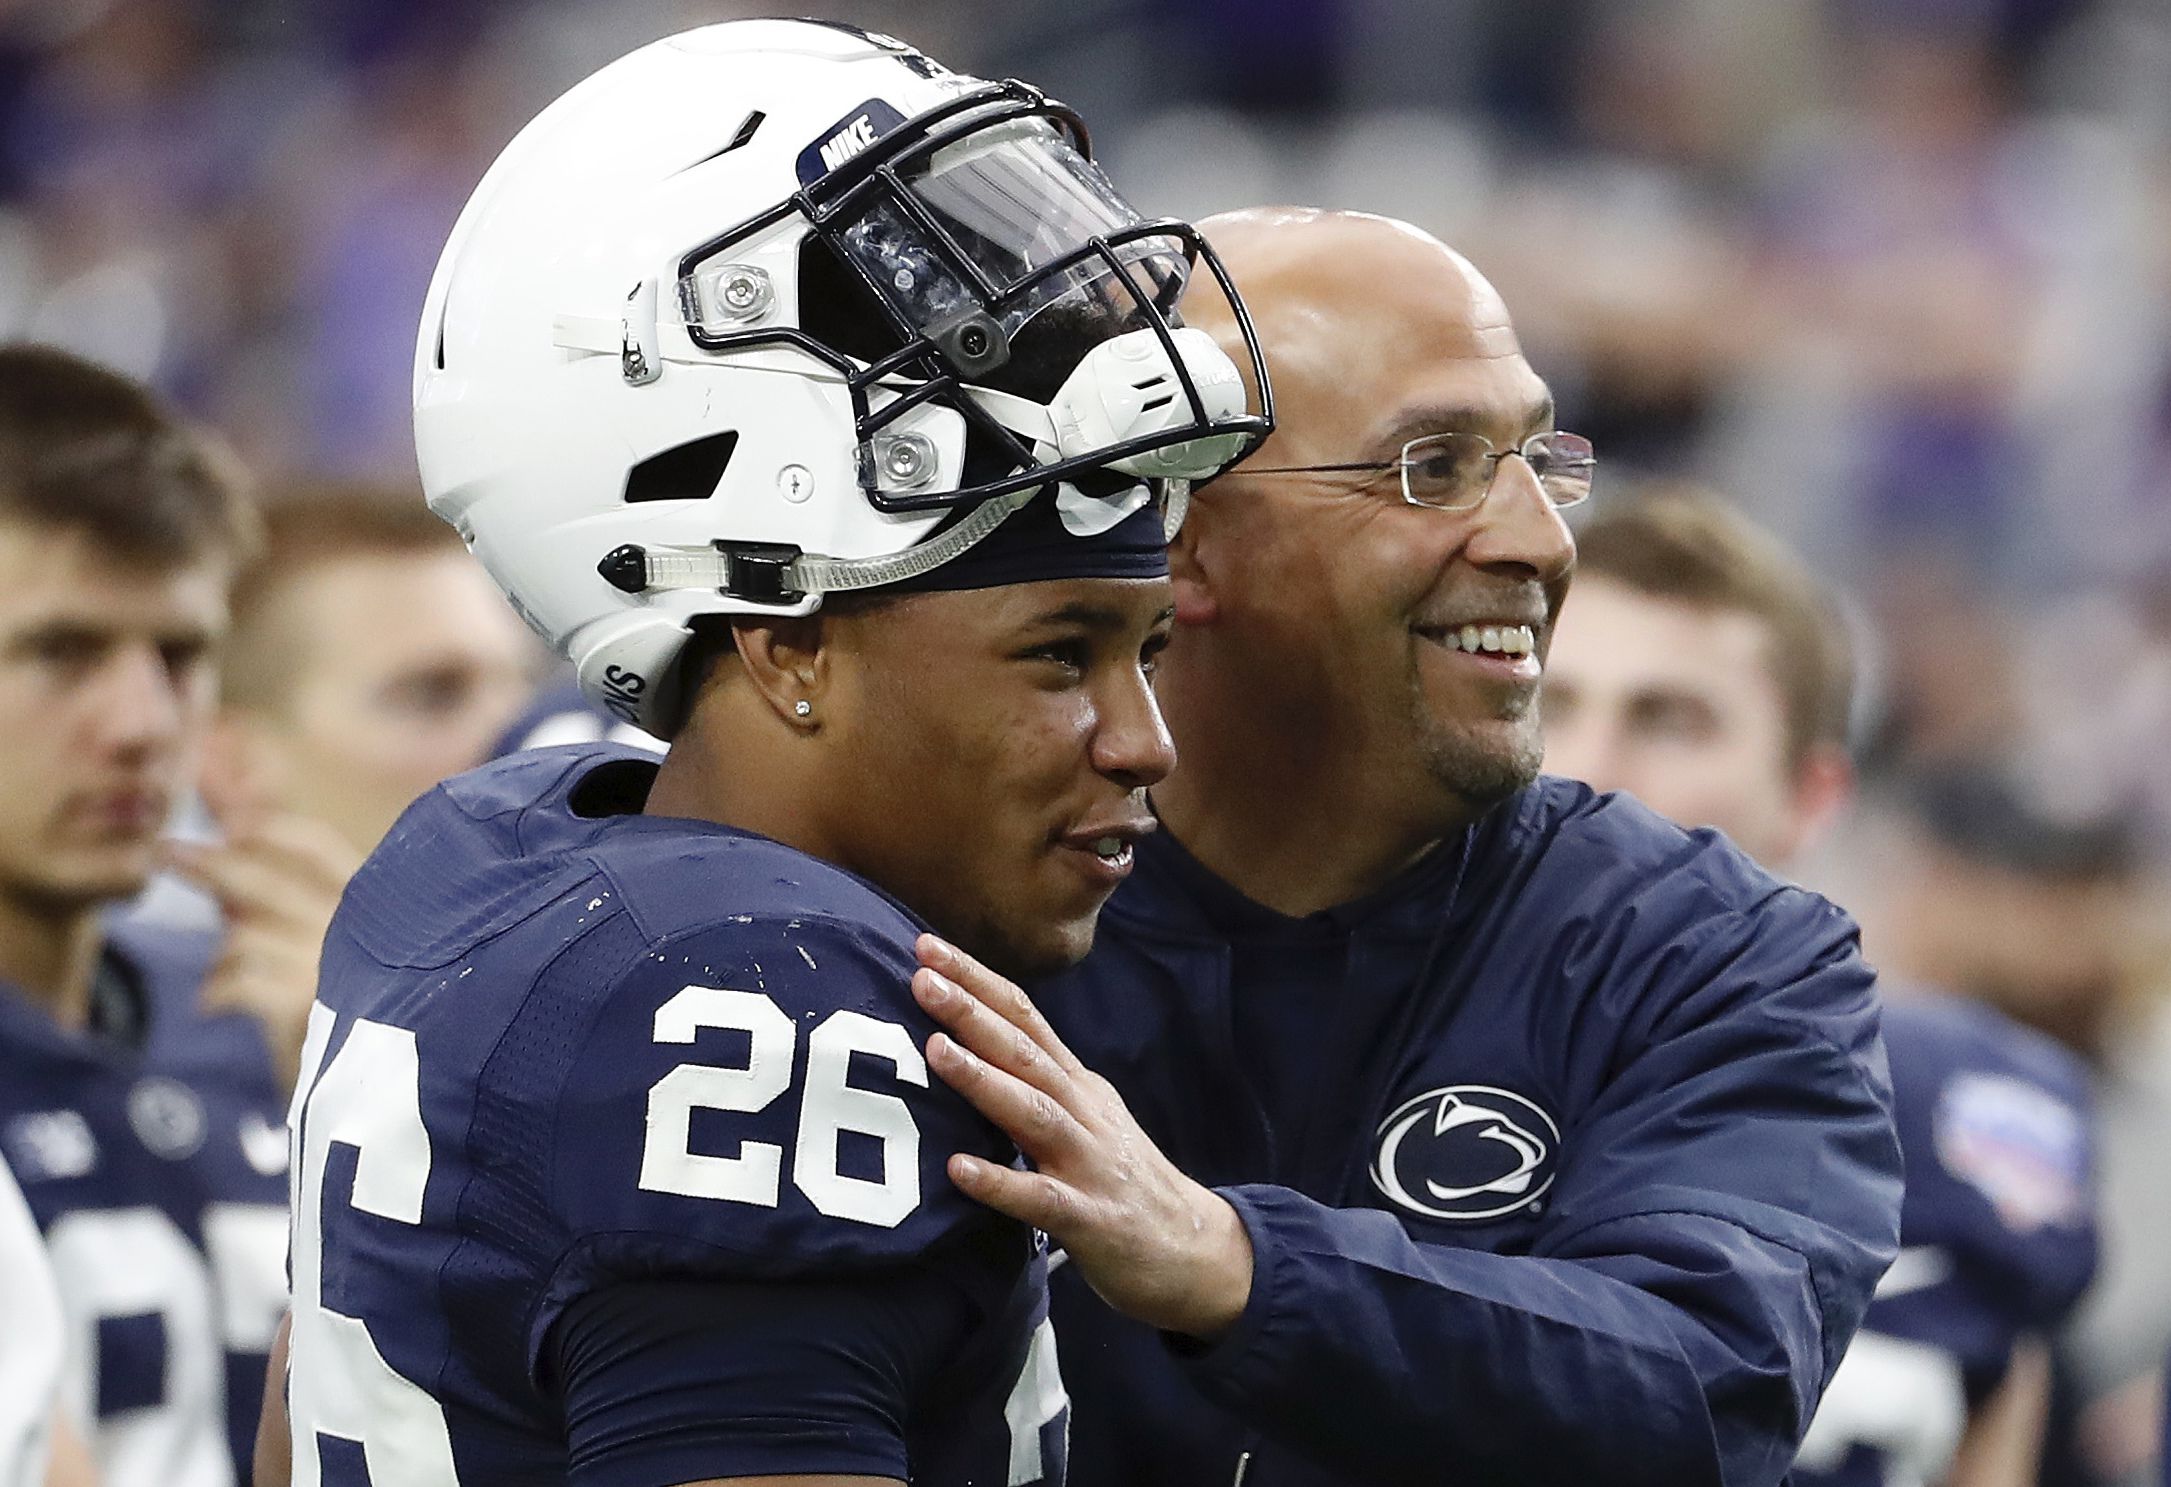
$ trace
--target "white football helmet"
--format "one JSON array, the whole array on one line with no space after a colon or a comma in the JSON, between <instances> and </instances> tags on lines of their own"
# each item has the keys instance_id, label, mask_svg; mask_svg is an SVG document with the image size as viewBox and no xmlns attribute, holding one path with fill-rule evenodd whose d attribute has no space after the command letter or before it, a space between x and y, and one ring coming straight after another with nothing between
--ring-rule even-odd
<instances>
[{"instance_id":1,"label":"white football helmet","mask_svg":"<svg viewBox=\"0 0 2171 1487\"><path fill-rule=\"evenodd\" d=\"M740 20L664 39L611 64L550 105L502 152L464 209L436 270L419 331L414 389L420 470L432 510L451 521L533 627L570 659L587 694L633 724L665 737L678 723L677 662L697 616L758 611L805 614L828 592L903 581L956 557L1044 487L1058 486L1067 525L1087 533L1161 495L1173 530L1189 482L1218 473L1272 428L1266 373L1241 302L1218 261L1188 223L1140 220L1093 163L1076 116L1020 82L988 83L952 73L897 41L822 22ZM1204 261L1237 311L1263 407L1247 413L1238 369L1204 332L1182 328L1172 313L1194 263Z\"/></svg>"}]
</instances>

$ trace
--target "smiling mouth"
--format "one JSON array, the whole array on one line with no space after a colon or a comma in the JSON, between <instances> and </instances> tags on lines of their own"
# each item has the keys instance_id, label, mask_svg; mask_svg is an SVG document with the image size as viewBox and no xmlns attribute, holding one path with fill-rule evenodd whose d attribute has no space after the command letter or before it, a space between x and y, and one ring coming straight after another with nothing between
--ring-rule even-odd
<instances>
[{"instance_id":1,"label":"smiling mouth","mask_svg":"<svg viewBox=\"0 0 2171 1487\"><path fill-rule=\"evenodd\" d=\"M1129 867L1133 859L1133 847L1131 841L1118 837L1109 836L1097 839L1091 843L1090 850L1101 863L1113 869L1123 870Z\"/></svg>"},{"instance_id":2,"label":"smiling mouth","mask_svg":"<svg viewBox=\"0 0 2171 1487\"><path fill-rule=\"evenodd\" d=\"M1078 853L1112 883L1127 875L1133 865L1136 843L1153 829L1154 823L1149 816L1133 822L1074 831L1058 838L1058 845Z\"/></svg>"},{"instance_id":3,"label":"smiling mouth","mask_svg":"<svg viewBox=\"0 0 2171 1487\"><path fill-rule=\"evenodd\" d=\"M1415 626L1416 633L1445 648L1475 655L1493 656L1511 660L1517 660L1535 655L1536 627L1523 624L1466 624L1459 626Z\"/></svg>"}]
</instances>

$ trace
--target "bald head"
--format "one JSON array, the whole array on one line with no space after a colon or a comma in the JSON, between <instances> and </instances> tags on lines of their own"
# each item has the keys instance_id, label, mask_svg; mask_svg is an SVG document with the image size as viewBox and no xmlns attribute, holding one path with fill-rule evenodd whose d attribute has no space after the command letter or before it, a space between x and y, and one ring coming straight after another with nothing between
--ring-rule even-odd
<instances>
[{"instance_id":1,"label":"bald head","mask_svg":"<svg viewBox=\"0 0 2171 1487\"><path fill-rule=\"evenodd\" d=\"M1449 359L1492 362L1520 359L1521 353L1505 304L1489 282L1468 260L1431 235L1406 222L1366 213L1281 206L1227 212L1204 220L1200 228L1228 267L1255 325L1281 409L1281 430L1254 460L1261 466L1333 460L1319 436L1333 433L1340 418L1322 418L1323 404L1348 404L1357 364L1412 366ZM1229 307L1219 296L1201 295L1185 303L1187 320L1216 336L1240 366L1248 364Z\"/></svg>"}]
</instances>

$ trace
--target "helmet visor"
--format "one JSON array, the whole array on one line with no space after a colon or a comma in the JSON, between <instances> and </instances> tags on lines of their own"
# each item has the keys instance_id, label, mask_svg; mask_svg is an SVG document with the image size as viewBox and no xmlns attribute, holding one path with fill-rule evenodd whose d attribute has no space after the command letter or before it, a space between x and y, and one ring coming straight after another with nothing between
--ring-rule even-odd
<instances>
[{"instance_id":1,"label":"helmet visor","mask_svg":"<svg viewBox=\"0 0 2171 1487\"><path fill-rule=\"evenodd\" d=\"M1130 286L1090 244L1142 221L1098 168L1047 117L1005 119L897 164L898 193L872 194L854 218L838 225L840 245L908 327L941 341L964 320L985 317L979 330L991 339L984 367L962 366L974 382L1033 398L1048 397L1092 344L1147 324L1132 286L1164 316L1171 315L1189 274L1189 255L1173 237L1136 237L1113 245L1113 258L1127 270Z\"/></svg>"}]
</instances>

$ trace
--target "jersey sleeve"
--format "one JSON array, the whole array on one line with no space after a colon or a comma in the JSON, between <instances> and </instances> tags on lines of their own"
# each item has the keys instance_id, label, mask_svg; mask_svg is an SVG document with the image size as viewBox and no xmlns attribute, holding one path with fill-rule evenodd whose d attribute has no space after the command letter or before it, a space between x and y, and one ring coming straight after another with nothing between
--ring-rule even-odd
<instances>
[{"instance_id":1,"label":"jersey sleeve","mask_svg":"<svg viewBox=\"0 0 2171 1487\"><path fill-rule=\"evenodd\" d=\"M2093 1274L2097 1251L2094 1193L2094 1118L2085 1073L2064 1051L1982 1009L1927 997L1897 1000L1887 1009L1886 1026L1908 1182L1902 1226L1903 1255L1880 1286L1865 1325L1879 1334L1932 1346L1960 1362L1971 1401L1981 1399L2001 1381L2020 1337L2056 1327L2079 1300Z\"/></svg>"},{"instance_id":2,"label":"jersey sleeve","mask_svg":"<svg viewBox=\"0 0 2171 1487\"><path fill-rule=\"evenodd\" d=\"M580 1297L565 1311L546 1346L546 1365L563 1392L571 1487L652 1487L656 1483L814 1473L906 1479L912 1474L906 1441L910 1400L962 1343L971 1319L939 1276L917 1271L876 1286L863 1281L729 1282L620 1282Z\"/></svg>"},{"instance_id":3,"label":"jersey sleeve","mask_svg":"<svg viewBox=\"0 0 2171 1487\"><path fill-rule=\"evenodd\" d=\"M1024 1266L1032 1250L1029 1231L964 1199L943 1170L951 1152L970 1152L1001 1163L1018 1160L1009 1140L927 1072L922 1048L935 1027L910 997L914 961L902 935L836 918L723 922L652 945L618 976L587 1028L556 1108L549 1204L565 1237L529 1326L530 1354L569 1301L609 1283L646 1280L776 1281L852 1278L910 1266L944 1271L977 1294L990 1273Z\"/></svg>"}]
</instances>

